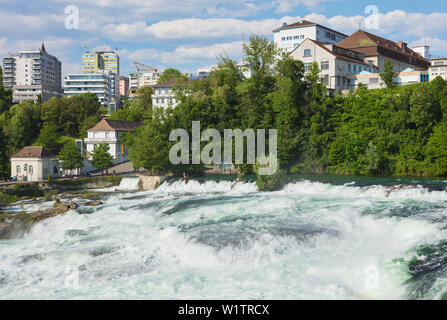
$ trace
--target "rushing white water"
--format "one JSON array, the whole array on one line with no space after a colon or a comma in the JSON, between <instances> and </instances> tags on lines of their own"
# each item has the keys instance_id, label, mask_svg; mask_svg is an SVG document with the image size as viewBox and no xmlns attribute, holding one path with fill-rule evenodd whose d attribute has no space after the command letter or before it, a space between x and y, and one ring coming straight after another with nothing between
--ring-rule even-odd
<instances>
[{"instance_id":1,"label":"rushing white water","mask_svg":"<svg viewBox=\"0 0 447 320\"><path fill-rule=\"evenodd\" d=\"M371 299L440 298L447 290L445 269L436 266L436 277L427 278L423 270L415 276L409 270L409 260L419 257L414 248L437 244L447 238L447 191L429 191L421 187L389 187L379 186L357 187L349 184L338 186L325 183L302 181L288 184L282 191L270 193L258 192L254 183L214 182L178 181L164 184L154 191L133 193L110 194L104 200L105 204L89 215L79 215L75 210L36 225L24 239L0 241L0 298L40 298L81 299L85 298L206 299ZM134 181L125 181L122 186L133 186ZM433 256L427 256L425 261L430 262Z\"/></svg>"},{"instance_id":2,"label":"rushing white water","mask_svg":"<svg viewBox=\"0 0 447 320\"><path fill-rule=\"evenodd\" d=\"M123 177L121 181L119 186L99 189L94 189L93 191L102 192L106 192L125 191L135 191L139 190L139 181L140 181L138 177Z\"/></svg>"}]
</instances>

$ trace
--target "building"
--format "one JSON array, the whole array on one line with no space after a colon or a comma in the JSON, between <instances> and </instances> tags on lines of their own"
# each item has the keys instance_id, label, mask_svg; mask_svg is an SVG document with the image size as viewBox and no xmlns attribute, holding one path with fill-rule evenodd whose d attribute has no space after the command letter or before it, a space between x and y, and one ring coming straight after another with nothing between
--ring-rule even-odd
<instances>
[{"instance_id":1,"label":"building","mask_svg":"<svg viewBox=\"0 0 447 320\"><path fill-rule=\"evenodd\" d=\"M130 83L129 85L130 89L134 89L135 90L140 88L144 86L152 86L156 85L160 77L159 73L155 71L140 71L142 72L137 72L130 74Z\"/></svg>"},{"instance_id":2,"label":"building","mask_svg":"<svg viewBox=\"0 0 447 320\"><path fill-rule=\"evenodd\" d=\"M101 143L107 143L110 147L109 151L116 163L128 160L128 154L125 146L120 139L121 133L130 132L143 125L138 122L131 122L116 120L103 119L92 128L87 131L88 137L83 140L86 148L87 159L91 159L95 147Z\"/></svg>"},{"instance_id":3,"label":"building","mask_svg":"<svg viewBox=\"0 0 447 320\"><path fill-rule=\"evenodd\" d=\"M419 53L417 53L408 47L406 43L402 41L396 42L380 37L362 30L359 30L344 40L337 44L339 47L355 51L364 55L365 61L373 63L381 71L383 70L386 60L390 60L393 64L395 73L399 73L409 68L419 71L427 71L430 65L430 61L425 58Z\"/></svg>"},{"instance_id":4,"label":"building","mask_svg":"<svg viewBox=\"0 0 447 320\"><path fill-rule=\"evenodd\" d=\"M112 51L99 51L95 52L85 52L82 56L82 73L97 73L104 70L110 70L111 72L120 75L120 62L118 54Z\"/></svg>"},{"instance_id":5,"label":"building","mask_svg":"<svg viewBox=\"0 0 447 320\"><path fill-rule=\"evenodd\" d=\"M304 63L305 71L309 71L310 66L316 61L321 71L320 75L328 89L337 92L348 89L348 76L358 74L364 71L372 72L376 72L377 68L371 63L365 63L363 54L347 49L341 48L332 44L323 43L309 39L305 39L299 47L295 48L290 54L294 59L300 60Z\"/></svg>"},{"instance_id":6,"label":"building","mask_svg":"<svg viewBox=\"0 0 447 320\"><path fill-rule=\"evenodd\" d=\"M96 52L85 52L82 56L82 72L86 74L95 74L99 73L106 72L111 79L110 91L111 95L111 103L116 106L119 104L120 98L120 86L119 82L120 76L120 60L118 54L112 51L98 51Z\"/></svg>"},{"instance_id":7,"label":"building","mask_svg":"<svg viewBox=\"0 0 447 320\"><path fill-rule=\"evenodd\" d=\"M353 90L357 89L359 84L361 83L367 86L368 89L376 89L385 88L386 86L382 80L379 73L362 72L362 73L355 75L348 76L349 81L349 85L348 89L352 89ZM397 86L402 86L406 85L419 83L424 82L429 82L429 71L417 71L409 68L395 75L394 82Z\"/></svg>"},{"instance_id":8,"label":"building","mask_svg":"<svg viewBox=\"0 0 447 320\"><path fill-rule=\"evenodd\" d=\"M100 103L111 112L115 111L116 107L114 98L112 94L111 88L112 84L112 79L111 75L115 76L109 72L99 72L101 73L77 74L69 74L64 77L64 92L66 96L70 97L75 95L82 94L89 92L93 93L97 96Z\"/></svg>"},{"instance_id":9,"label":"building","mask_svg":"<svg viewBox=\"0 0 447 320\"><path fill-rule=\"evenodd\" d=\"M61 62L54 56L47 53L43 43L39 50L29 51L21 51L17 54L3 58L3 83L5 88L9 88L13 90L13 103L20 103L25 100L37 101L40 94L42 101L46 101L54 96L62 96L61 79Z\"/></svg>"},{"instance_id":10,"label":"building","mask_svg":"<svg viewBox=\"0 0 447 320\"><path fill-rule=\"evenodd\" d=\"M43 147L39 146L26 146L11 158L11 177L15 177L19 180L28 181L34 181L47 180L49 174L53 177L59 177L59 160L47 150Z\"/></svg>"},{"instance_id":11,"label":"building","mask_svg":"<svg viewBox=\"0 0 447 320\"><path fill-rule=\"evenodd\" d=\"M119 88L120 96L128 96L129 92L129 78L122 76L120 78L119 84Z\"/></svg>"},{"instance_id":12,"label":"building","mask_svg":"<svg viewBox=\"0 0 447 320\"><path fill-rule=\"evenodd\" d=\"M434 80L435 78L439 76L443 78L445 80L447 80L447 58L439 58L435 59L431 59L431 65L429 69L430 79L430 81Z\"/></svg>"},{"instance_id":13,"label":"building","mask_svg":"<svg viewBox=\"0 0 447 320\"><path fill-rule=\"evenodd\" d=\"M316 23L305 20L291 24L284 23L282 27L273 30L274 36L274 41L281 50L285 52L291 52L302 43L305 39L309 39L324 43L336 44L348 37L348 36L342 33L323 26Z\"/></svg>"},{"instance_id":14,"label":"building","mask_svg":"<svg viewBox=\"0 0 447 320\"><path fill-rule=\"evenodd\" d=\"M173 91L173 87L176 81L177 80L172 80L159 84L153 86L155 92L152 96L152 102L153 106L157 107L161 107L165 108L170 107L175 107L178 105L178 101L176 100L175 95Z\"/></svg>"}]
</instances>

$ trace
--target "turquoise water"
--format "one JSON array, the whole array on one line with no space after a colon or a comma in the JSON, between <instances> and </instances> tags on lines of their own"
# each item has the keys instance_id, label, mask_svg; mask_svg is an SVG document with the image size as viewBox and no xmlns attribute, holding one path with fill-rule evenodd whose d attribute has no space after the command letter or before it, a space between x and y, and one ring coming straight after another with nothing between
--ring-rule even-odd
<instances>
[{"instance_id":1,"label":"turquoise water","mask_svg":"<svg viewBox=\"0 0 447 320\"><path fill-rule=\"evenodd\" d=\"M232 178L191 180L188 184L175 180L164 184L158 190L134 193L112 193L104 197L104 204L87 216L74 211L39 223L22 240L0 240L0 299L32 298L59 299L312 299L441 299L447 295L447 180L367 178L318 176L293 176L283 190L271 193L258 192L254 183L249 181L234 185Z\"/></svg>"}]
</instances>

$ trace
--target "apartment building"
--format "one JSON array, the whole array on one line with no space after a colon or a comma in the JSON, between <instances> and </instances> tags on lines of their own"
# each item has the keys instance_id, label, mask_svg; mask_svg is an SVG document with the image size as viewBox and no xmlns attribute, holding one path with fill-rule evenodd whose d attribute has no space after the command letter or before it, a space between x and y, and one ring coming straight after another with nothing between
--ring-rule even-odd
<instances>
[{"instance_id":1,"label":"apartment building","mask_svg":"<svg viewBox=\"0 0 447 320\"><path fill-rule=\"evenodd\" d=\"M305 39L309 39L324 43L336 44L348 37L348 36L340 32L331 29L316 23L305 20L290 24L284 23L282 27L273 30L274 36L274 41L281 50L285 52L291 52L301 44Z\"/></svg>"},{"instance_id":2,"label":"apartment building","mask_svg":"<svg viewBox=\"0 0 447 320\"><path fill-rule=\"evenodd\" d=\"M304 63L305 71L309 71L310 66L316 61L321 71L320 75L329 91L338 92L348 89L349 81L348 76L358 74L364 71L371 72L377 72L377 68L371 63L365 62L363 54L347 49L342 48L332 44L323 43L310 39L305 39L299 47L295 48L290 54L294 59L300 60Z\"/></svg>"},{"instance_id":3,"label":"apartment building","mask_svg":"<svg viewBox=\"0 0 447 320\"><path fill-rule=\"evenodd\" d=\"M120 62L119 55L112 51L99 51L95 52L85 52L82 56L82 72L88 74L90 73L95 74L108 71L109 73L108 75L111 79L111 84L110 89L113 100L119 102L120 96L120 85L119 81L120 69Z\"/></svg>"},{"instance_id":4,"label":"apartment building","mask_svg":"<svg viewBox=\"0 0 447 320\"><path fill-rule=\"evenodd\" d=\"M426 53L418 48L418 53L408 47L407 43L401 41L395 42L375 35L362 30L359 30L336 45L339 47L354 51L364 55L366 62L370 62L379 68L379 71L383 70L386 60L393 62L395 72L399 73L409 68L418 71L426 71L430 65L430 61L422 56Z\"/></svg>"},{"instance_id":5,"label":"apartment building","mask_svg":"<svg viewBox=\"0 0 447 320\"><path fill-rule=\"evenodd\" d=\"M105 72L93 73L68 74L64 78L64 92L66 96L70 97L75 95L82 94L89 92L93 93L97 96L99 101L104 107L108 109L110 113L116 110L116 101L111 89L112 83L112 78L116 75L108 71L103 71Z\"/></svg>"},{"instance_id":6,"label":"apartment building","mask_svg":"<svg viewBox=\"0 0 447 320\"><path fill-rule=\"evenodd\" d=\"M155 90L155 92L152 96L152 98L153 106L166 108L169 107L176 107L178 103L178 102L175 97L175 95L172 89L176 81L177 80L170 80L170 81L152 86Z\"/></svg>"},{"instance_id":7,"label":"apartment building","mask_svg":"<svg viewBox=\"0 0 447 320\"><path fill-rule=\"evenodd\" d=\"M40 94L43 102L48 100L54 96L61 96L62 92L61 81L61 62L55 56L48 54L43 43L39 50L29 51L20 51L17 55L13 55L3 58L3 84L5 88L9 88L13 90L13 103L20 103L25 100L37 101Z\"/></svg>"},{"instance_id":8,"label":"apartment building","mask_svg":"<svg viewBox=\"0 0 447 320\"><path fill-rule=\"evenodd\" d=\"M119 90L120 96L128 96L129 92L129 78L122 76L121 75L119 82Z\"/></svg>"},{"instance_id":9,"label":"apartment building","mask_svg":"<svg viewBox=\"0 0 447 320\"><path fill-rule=\"evenodd\" d=\"M135 89L135 90L144 86L152 86L156 85L160 77L159 73L155 71L140 71L142 72L137 72L130 74L130 89Z\"/></svg>"},{"instance_id":10,"label":"apartment building","mask_svg":"<svg viewBox=\"0 0 447 320\"><path fill-rule=\"evenodd\" d=\"M430 81L434 80L438 76L444 79L445 80L447 80L447 58L439 58L435 59L431 59L431 65L429 69Z\"/></svg>"}]
</instances>

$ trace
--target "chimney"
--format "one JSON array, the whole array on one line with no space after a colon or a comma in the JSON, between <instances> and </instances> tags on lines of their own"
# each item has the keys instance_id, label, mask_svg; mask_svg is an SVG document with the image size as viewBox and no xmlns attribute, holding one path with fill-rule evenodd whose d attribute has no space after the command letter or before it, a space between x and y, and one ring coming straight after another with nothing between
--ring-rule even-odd
<instances>
[{"instance_id":1,"label":"chimney","mask_svg":"<svg viewBox=\"0 0 447 320\"><path fill-rule=\"evenodd\" d=\"M407 43L406 43L401 40L397 42L397 45L402 49L406 49L407 47Z\"/></svg>"}]
</instances>

